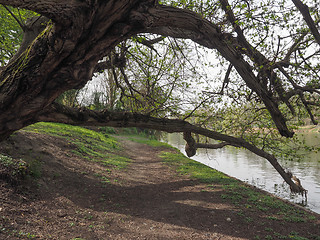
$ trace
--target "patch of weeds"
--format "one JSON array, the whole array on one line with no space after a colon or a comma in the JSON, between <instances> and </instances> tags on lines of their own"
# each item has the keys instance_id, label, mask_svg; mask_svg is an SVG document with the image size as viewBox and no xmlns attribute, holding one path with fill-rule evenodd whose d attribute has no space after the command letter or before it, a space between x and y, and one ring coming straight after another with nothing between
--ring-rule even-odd
<instances>
[{"instance_id":1,"label":"patch of weeds","mask_svg":"<svg viewBox=\"0 0 320 240\"><path fill-rule=\"evenodd\" d=\"M279 233L276 233L275 231L274 235L276 238L277 239L287 239L287 237Z\"/></svg>"},{"instance_id":2,"label":"patch of weeds","mask_svg":"<svg viewBox=\"0 0 320 240\"><path fill-rule=\"evenodd\" d=\"M15 184L17 183L26 176L29 172L29 167L27 163L21 159L15 159L9 156L4 155L0 154L0 179L4 179L8 180L8 182Z\"/></svg>"},{"instance_id":3,"label":"patch of weeds","mask_svg":"<svg viewBox=\"0 0 320 240\"><path fill-rule=\"evenodd\" d=\"M261 211L266 212L270 209L269 208L259 205L257 205L256 208Z\"/></svg>"},{"instance_id":4,"label":"patch of weeds","mask_svg":"<svg viewBox=\"0 0 320 240\"><path fill-rule=\"evenodd\" d=\"M122 208L123 206L123 205L119 203L115 203L114 206L116 208Z\"/></svg>"},{"instance_id":5,"label":"patch of weeds","mask_svg":"<svg viewBox=\"0 0 320 240\"><path fill-rule=\"evenodd\" d=\"M266 218L270 220L279 221L281 220L274 216L267 216Z\"/></svg>"},{"instance_id":6,"label":"patch of weeds","mask_svg":"<svg viewBox=\"0 0 320 240\"><path fill-rule=\"evenodd\" d=\"M252 217L246 216L244 212L245 211L239 210L237 213L237 215L244 218L245 222L249 223L253 222L253 221Z\"/></svg>"},{"instance_id":7,"label":"patch of weeds","mask_svg":"<svg viewBox=\"0 0 320 240\"><path fill-rule=\"evenodd\" d=\"M299 236L299 233L297 232L291 232L288 236L289 239L296 240L308 240L308 238L303 237Z\"/></svg>"},{"instance_id":8,"label":"patch of weeds","mask_svg":"<svg viewBox=\"0 0 320 240\"><path fill-rule=\"evenodd\" d=\"M176 169L177 172L183 175L189 175L194 178L202 182L211 183L228 184L237 181L228 177L224 174L203 164L188 158L183 155L184 154L178 153L167 152L163 152L159 155L165 163L172 167Z\"/></svg>"},{"instance_id":9,"label":"patch of weeds","mask_svg":"<svg viewBox=\"0 0 320 240\"><path fill-rule=\"evenodd\" d=\"M117 155L113 154L114 155L111 155L107 158L103 160L101 160L102 164L106 166L113 166L119 169L125 168L131 161L131 159ZM108 169L109 171L111 170L109 169Z\"/></svg>"},{"instance_id":10,"label":"patch of weeds","mask_svg":"<svg viewBox=\"0 0 320 240\"><path fill-rule=\"evenodd\" d=\"M283 210L277 214L284 220L284 221L294 223L305 222L312 221L314 220L310 220L310 217L307 213L290 206L287 206L289 207L285 210L281 209Z\"/></svg>"},{"instance_id":11,"label":"patch of weeds","mask_svg":"<svg viewBox=\"0 0 320 240\"><path fill-rule=\"evenodd\" d=\"M95 173L94 176L99 178L102 184L107 184L111 183L110 179L106 176L98 173Z\"/></svg>"},{"instance_id":12,"label":"patch of weeds","mask_svg":"<svg viewBox=\"0 0 320 240\"><path fill-rule=\"evenodd\" d=\"M34 177L35 178L40 178L42 174L42 165L40 161L36 159L33 159L29 161L28 162L30 173L30 175Z\"/></svg>"},{"instance_id":13,"label":"patch of weeds","mask_svg":"<svg viewBox=\"0 0 320 240\"><path fill-rule=\"evenodd\" d=\"M237 204L243 199L242 196L236 193L231 193L227 194L223 194L222 193L221 198L231 200L233 204Z\"/></svg>"},{"instance_id":14,"label":"patch of weeds","mask_svg":"<svg viewBox=\"0 0 320 240\"><path fill-rule=\"evenodd\" d=\"M82 127L63 124L57 123L38 123L27 127L24 129L25 131L36 132L42 133L54 136L63 138L75 145L77 149L72 149L71 152L87 160L91 161L100 162L105 165L110 166L114 166L118 168L123 168L127 166L130 161L130 159L116 155L120 149L120 145L118 143L114 138L107 135L105 131L101 130L97 132L93 130Z\"/></svg>"},{"instance_id":15,"label":"patch of weeds","mask_svg":"<svg viewBox=\"0 0 320 240\"><path fill-rule=\"evenodd\" d=\"M103 176L101 176L101 182L105 184L108 183L109 185L110 181L107 177Z\"/></svg>"},{"instance_id":16,"label":"patch of weeds","mask_svg":"<svg viewBox=\"0 0 320 240\"><path fill-rule=\"evenodd\" d=\"M312 215L308 217L309 221L310 219L311 221L316 219L316 217ZM320 238L320 237L319 236L319 238Z\"/></svg>"},{"instance_id":17,"label":"patch of weeds","mask_svg":"<svg viewBox=\"0 0 320 240\"><path fill-rule=\"evenodd\" d=\"M266 226L265 231L272 232L273 232L273 229L268 227L267 228Z\"/></svg>"},{"instance_id":18,"label":"patch of weeds","mask_svg":"<svg viewBox=\"0 0 320 240\"><path fill-rule=\"evenodd\" d=\"M278 199L260 192L258 192L236 180L229 177L222 173L210 168L205 165L190 159L180 153L162 152L160 155L164 162L173 168L182 175L187 175L203 182L221 184L225 192L221 194L221 198L229 200L234 204L238 205L245 206L252 211L260 210L267 214L266 218L284 222L292 222L294 223L312 221L307 213L296 209L296 208ZM253 221L253 219L248 218L244 219L249 222Z\"/></svg>"},{"instance_id":19,"label":"patch of weeds","mask_svg":"<svg viewBox=\"0 0 320 240\"><path fill-rule=\"evenodd\" d=\"M247 206L249 201L250 209L255 210L259 210L269 215L265 217L268 219L275 220L284 222L290 222L295 223L311 221L310 216L306 212L299 210L292 206L278 199L268 195L255 191L249 187L238 184L230 184L222 187L228 191L220 197L232 200L233 203L237 203L241 201L241 205Z\"/></svg>"},{"instance_id":20,"label":"patch of weeds","mask_svg":"<svg viewBox=\"0 0 320 240\"><path fill-rule=\"evenodd\" d=\"M115 129L112 127L100 127L98 128L99 132L102 132L104 134L116 134L117 133Z\"/></svg>"},{"instance_id":21,"label":"patch of weeds","mask_svg":"<svg viewBox=\"0 0 320 240\"><path fill-rule=\"evenodd\" d=\"M33 239L37 237L36 235L30 233L26 233L21 231L18 233L19 237L24 237L29 239Z\"/></svg>"},{"instance_id":22,"label":"patch of weeds","mask_svg":"<svg viewBox=\"0 0 320 240\"><path fill-rule=\"evenodd\" d=\"M306 222L306 219L302 217L296 216L287 216L282 219L288 222L297 223L302 222Z\"/></svg>"}]
</instances>

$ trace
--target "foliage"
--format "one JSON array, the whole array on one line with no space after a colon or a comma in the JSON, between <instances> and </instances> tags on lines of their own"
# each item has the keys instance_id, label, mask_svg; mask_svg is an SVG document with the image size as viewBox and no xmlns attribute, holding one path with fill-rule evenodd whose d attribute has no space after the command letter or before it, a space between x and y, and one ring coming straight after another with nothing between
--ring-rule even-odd
<instances>
[{"instance_id":1,"label":"foliage","mask_svg":"<svg viewBox=\"0 0 320 240\"><path fill-rule=\"evenodd\" d=\"M4 66L10 59L18 49L22 40L23 34L23 30L19 24L24 24L27 19L33 16L38 15L36 13L22 9L7 7L0 5L0 39L0 66ZM17 19L16 21L15 16Z\"/></svg>"},{"instance_id":2,"label":"foliage","mask_svg":"<svg viewBox=\"0 0 320 240\"><path fill-rule=\"evenodd\" d=\"M306 143L302 133L297 133L291 138L287 138L280 136L267 110L262 105L258 104L249 103L244 105L226 106L217 110L211 109L209 108L205 110L202 109L195 112L192 119L196 124L205 125L209 128L225 134L239 137L267 152L271 153L279 158L287 160L293 160L297 161L305 157L305 152L318 152L320 148L318 144L311 145ZM298 132L301 126L305 125L305 120L307 117L307 113L305 112L300 114L300 117L291 120L291 127ZM202 141L207 141L211 142L207 139Z\"/></svg>"}]
</instances>

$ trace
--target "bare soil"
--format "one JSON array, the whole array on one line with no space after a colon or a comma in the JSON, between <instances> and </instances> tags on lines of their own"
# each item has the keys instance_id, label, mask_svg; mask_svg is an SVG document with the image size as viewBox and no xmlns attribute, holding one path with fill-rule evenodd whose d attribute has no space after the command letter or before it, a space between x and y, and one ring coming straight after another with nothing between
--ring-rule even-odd
<instances>
[{"instance_id":1,"label":"bare soil","mask_svg":"<svg viewBox=\"0 0 320 240\"><path fill-rule=\"evenodd\" d=\"M283 223L267 218L260 212L252 211L246 214L246 218L238 214L241 207L232 204L230 200L221 198L224 191L221 186L210 187L187 176L178 175L174 170L162 162L158 155L163 149L149 146L130 141L124 137L118 137L122 143L123 149L122 154L133 160L126 169L113 169L92 161L85 160L73 153L74 145L60 138L39 134L20 131L0 146L0 151L16 157L33 159L41 164L41 176L35 180L31 178L26 180L17 186L8 183L2 179L0 183L0 239L55 239L68 240L78 238L89 240L108 239L248 239L268 239L275 232L282 236L289 236L290 232L298 232L300 236L314 236L308 239L319 239L320 233L320 217L315 213L313 222ZM108 183L102 181L101 176L108 171ZM246 211L244 205L242 210Z\"/></svg>"}]
</instances>

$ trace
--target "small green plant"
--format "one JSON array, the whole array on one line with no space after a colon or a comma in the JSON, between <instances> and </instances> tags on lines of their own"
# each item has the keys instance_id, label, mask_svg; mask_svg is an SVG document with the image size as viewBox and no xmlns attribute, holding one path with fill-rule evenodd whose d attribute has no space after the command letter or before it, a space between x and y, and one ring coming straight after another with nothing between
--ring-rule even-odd
<instances>
[{"instance_id":1,"label":"small green plant","mask_svg":"<svg viewBox=\"0 0 320 240\"><path fill-rule=\"evenodd\" d=\"M308 238L306 238L299 236L299 233L297 232L293 232L295 231L291 232L290 233L288 236L289 239L296 240L308 240Z\"/></svg>"},{"instance_id":2,"label":"small green plant","mask_svg":"<svg viewBox=\"0 0 320 240\"><path fill-rule=\"evenodd\" d=\"M33 239L36 238L36 235L30 233L26 233L21 231L17 234L21 237L24 237L29 239Z\"/></svg>"},{"instance_id":3,"label":"small green plant","mask_svg":"<svg viewBox=\"0 0 320 240\"><path fill-rule=\"evenodd\" d=\"M25 177L29 172L29 167L27 163L21 159L15 159L9 156L4 155L0 154L0 169L2 169L2 174L4 178L9 180L9 182L16 183Z\"/></svg>"},{"instance_id":4,"label":"small green plant","mask_svg":"<svg viewBox=\"0 0 320 240\"><path fill-rule=\"evenodd\" d=\"M276 238L277 239L287 239L287 237L278 233L274 233L274 235Z\"/></svg>"}]
</instances>

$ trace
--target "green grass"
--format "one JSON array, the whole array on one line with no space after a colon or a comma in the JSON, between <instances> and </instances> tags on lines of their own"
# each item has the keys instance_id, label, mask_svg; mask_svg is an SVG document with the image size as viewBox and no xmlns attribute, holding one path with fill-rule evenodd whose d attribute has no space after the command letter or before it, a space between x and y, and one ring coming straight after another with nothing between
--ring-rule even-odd
<instances>
[{"instance_id":1,"label":"green grass","mask_svg":"<svg viewBox=\"0 0 320 240\"><path fill-rule=\"evenodd\" d=\"M75 126L57 123L46 123L42 122L28 126L28 127L24 128L25 131L28 131L42 133L54 136L62 137L68 140L72 140L73 143L77 144L81 147L88 145L92 145L91 149L107 149L110 151L119 148L117 141L108 135L104 132L99 132L79 126Z\"/></svg>"},{"instance_id":2,"label":"green grass","mask_svg":"<svg viewBox=\"0 0 320 240\"><path fill-rule=\"evenodd\" d=\"M162 152L160 155L164 162L173 167L182 175L189 175L193 178L198 180L202 182L210 183L231 184L237 181L228 177L224 174L214 169L210 168L203 164L185 157L183 154L179 153L166 152Z\"/></svg>"},{"instance_id":3,"label":"green grass","mask_svg":"<svg viewBox=\"0 0 320 240\"><path fill-rule=\"evenodd\" d=\"M113 166L119 168L123 168L127 166L130 161L130 159L123 157L118 154L121 149L120 145L113 137L108 135L107 132L113 132L108 128L106 129L104 128L99 131L95 131L84 127L68 125L64 124L56 123L37 123L26 128L23 130L27 131L45 134L63 138L71 143L77 147L72 150L73 153L89 161L101 162L103 164L107 166Z\"/></svg>"},{"instance_id":4,"label":"green grass","mask_svg":"<svg viewBox=\"0 0 320 240\"><path fill-rule=\"evenodd\" d=\"M136 143L146 144L153 147L158 147L175 148L170 145L166 143L158 141L159 140L151 139L150 138L143 136L139 136L135 135L133 137L132 135L128 136L128 138L130 141L138 142Z\"/></svg>"},{"instance_id":5,"label":"green grass","mask_svg":"<svg viewBox=\"0 0 320 240\"><path fill-rule=\"evenodd\" d=\"M285 202L262 192L257 191L249 186L235 179L229 177L224 174L205 165L188 158L180 153L162 152L160 156L164 162L174 168L179 173L185 175L189 175L190 177L206 183L214 183L207 186L210 188L215 188L219 186L224 190L220 197L233 204L240 209L244 209L244 213L249 213L250 211L259 212L267 219L290 223L309 222L315 220L306 212L296 208ZM243 214L244 221L250 222L254 220L250 216Z\"/></svg>"}]
</instances>

